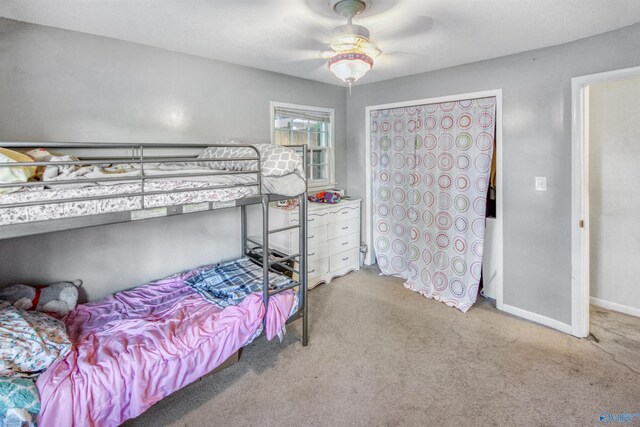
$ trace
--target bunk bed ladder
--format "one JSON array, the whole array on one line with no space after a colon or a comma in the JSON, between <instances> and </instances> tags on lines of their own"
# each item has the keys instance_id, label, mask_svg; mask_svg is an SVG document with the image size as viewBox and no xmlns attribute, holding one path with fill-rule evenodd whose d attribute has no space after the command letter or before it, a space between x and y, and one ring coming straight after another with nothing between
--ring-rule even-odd
<instances>
[{"instance_id":1,"label":"bunk bed ladder","mask_svg":"<svg viewBox=\"0 0 640 427\"><path fill-rule=\"evenodd\" d=\"M246 256L256 250L262 250L260 262L263 270L262 294L264 307L263 327L266 331L266 322L270 296L298 286L298 311L291 319L302 317L302 346L308 346L308 299L307 250L307 191L297 196L300 224L269 230L269 203L271 199L270 195L261 195L262 223L262 243L248 237L247 222L247 206L241 204L241 231L242 253ZM272 257L272 253L269 242L271 234L287 231L298 228L299 240L298 253L292 254L284 254ZM290 272L298 274L298 280L289 286L270 291L269 286L269 271L277 271L273 266L277 266ZM283 263L295 259L299 262L297 270ZM303 156L305 160L305 172L306 166L307 150L306 146L302 146ZM250 248L249 243L256 245Z\"/></svg>"},{"instance_id":2,"label":"bunk bed ladder","mask_svg":"<svg viewBox=\"0 0 640 427\"><path fill-rule=\"evenodd\" d=\"M299 215L301 228L299 230L299 250L300 254L299 259L299 280L301 284L299 291L299 303L302 308L303 333L302 343L305 347L308 343L308 303L307 294L308 290L307 263L307 202L307 193L306 191L300 196L299 205ZM306 161L306 145L304 148L304 158Z\"/></svg>"},{"instance_id":3,"label":"bunk bed ladder","mask_svg":"<svg viewBox=\"0 0 640 427\"><path fill-rule=\"evenodd\" d=\"M263 281L263 301L264 307L263 328L265 332L267 328L267 323L266 325L269 303L269 285L270 287L269 279L270 261L269 228L269 195L262 195L262 216L263 220L262 253Z\"/></svg>"}]
</instances>

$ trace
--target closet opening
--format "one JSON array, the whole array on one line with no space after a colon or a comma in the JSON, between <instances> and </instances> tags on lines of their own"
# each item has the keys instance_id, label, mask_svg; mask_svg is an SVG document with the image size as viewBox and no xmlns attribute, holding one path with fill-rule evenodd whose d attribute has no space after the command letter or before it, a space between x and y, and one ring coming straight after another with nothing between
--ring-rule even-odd
<instances>
[{"instance_id":1,"label":"closet opening","mask_svg":"<svg viewBox=\"0 0 640 427\"><path fill-rule=\"evenodd\" d=\"M475 234L480 236L480 243L473 245L480 259L471 261L458 259L455 263L450 263L450 270L457 272L460 277L449 277L448 281L456 281L453 287L449 284L449 288L455 297L456 292L464 288L467 293L478 293L478 281L467 289L464 280L458 280L473 268L473 276L477 281L481 276L484 287L483 295L495 299L497 308L501 310L505 309L503 302L503 228L502 145L502 90L494 90L470 93L434 98L407 101L389 104L374 105L366 107L366 167L367 175L366 200L364 205L365 225L365 240L369 249L365 264L374 265L380 250L384 250L386 246L380 247L380 243L376 241L376 234L381 232L374 222L374 217L378 216L376 220L380 222L379 213L374 205L374 197L380 197L379 192L383 191L382 197L386 197L386 191L380 188L376 180L376 167L379 171L378 157L375 151L384 148L379 145L380 137L376 122L382 123L376 114L385 114L390 111L394 114L401 114L404 107L406 114L413 114L413 109L425 106L427 110L436 104L444 105L444 111L449 108L450 103L455 109L462 108L459 112L453 111L453 120L450 124L449 113L436 115L436 121L441 128L442 133L451 133L447 130L452 129L453 144L449 144L445 141L440 141L433 145L434 150L440 150L440 154L449 147L453 147L452 158L454 167L449 171L448 153L444 153L444 157L438 159L434 166L437 170L433 177L444 179L440 182L436 181L436 186L447 188L447 177L441 175L451 175L453 186L463 190L468 188L464 183L469 176L465 176L460 170L466 171L468 166L481 165L479 169L483 172L482 176L474 176L470 178L480 180L476 188L486 189L486 198L480 203L475 193L468 206L479 216L472 221L477 232L482 228L482 232ZM448 204L446 195L440 200L436 200L434 205L440 203L440 207L432 212L434 219L434 227L433 239L440 238L436 244L441 246L435 247L434 255L439 252L436 262L440 265L444 265L446 260L455 258L464 258L465 246L476 242L464 240L465 231L458 229L458 232L463 234L463 239L452 240L460 235L451 235L447 236L448 232L440 233L440 231L447 229L449 224L448 217L455 221L459 217L457 226L464 228L465 214L457 215L466 209L465 196L457 199L458 206L454 204L455 194L451 199L452 203ZM477 104L482 108L483 103L488 107L495 107L491 114L486 114L481 117L472 115L474 123L482 122L482 132L486 132L487 137L481 136L480 147L485 139L491 139L490 147L483 147L477 154L465 153L471 155L469 164L466 157L458 155L463 153L460 148L466 149L466 144L461 142L467 136L459 134L461 129L466 131L470 125L467 121L467 115L464 109ZM418 256L422 258L427 257L427 261L431 261L430 255L423 252L419 255L411 243L404 245L394 237L388 240L390 244L395 244L401 253L405 245L408 249L404 258L408 275L413 274L416 278L416 269L411 263ZM433 281L430 276L424 282L432 283L434 287L445 287L440 275L436 275ZM415 221L412 225L408 223L394 228L398 230L403 227L414 233L419 232L420 228ZM431 147L430 142L426 140L432 136L425 136L425 140L415 141L416 147ZM400 204L405 202L402 195L398 193L390 196L396 205L400 199ZM425 192L419 196L412 188L408 193L407 200L412 197L429 197ZM397 269L405 266L401 256L395 256ZM477 149L478 139L478 132L472 134L473 149ZM454 244L458 244L459 253L443 254L448 249L455 249ZM409 215L415 216L410 206L405 211L410 221ZM396 124L397 128L391 128L391 131L401 131L403 124ZM430 174L422 173L420 179L430 180ZM408 119L403 122L408 128L412 127L412 122ZM464 311L469 308L470 304L456 307ZM408 169L412 168L413 163L407 157ZM425 162L431 164L430 158L423 158L420 162ZM402 182L401 177L394 175L393 179ZM389 224L382 224L383 231L387 229ZM421 292L425 288L416 291L428 296L427 292ZM450 298L446 303L455 307ZM411 289L409 278L405 286ZM423 119L431 120L428 113ZM482 236L484 232L484 249L482 245ZM435 139L447 135L438 134ZM428 127L433 124L427 122L424 126ZM395 144L401 144L399 138ZM455 181L460 175L460 182ZM481 110L475 114L483 114ZM394 141L390 141L392 149ZM451 212L445 212L452 207ZM489 148L489 152L482 151ZM434 217L439 214L438 220ZM463 139L456 140L458 136ZM445 119L444 123L438 122Z\"/></svg>"}]
</instances>

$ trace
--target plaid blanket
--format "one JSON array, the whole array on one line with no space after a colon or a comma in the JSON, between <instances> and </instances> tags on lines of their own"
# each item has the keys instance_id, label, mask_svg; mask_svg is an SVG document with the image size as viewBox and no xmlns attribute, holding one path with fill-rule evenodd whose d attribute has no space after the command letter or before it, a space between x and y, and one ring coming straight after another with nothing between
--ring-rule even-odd
<instances>
[{"instance_id":1,"label":"plaid blanket","mask_svg":"<svg viewBox=\"0 0 640 427\"><path fill-rule=\"evenodd\" d=\"M206 299L222 308L232 305L236 305L243 301L245 297L252 293L262 291L263 269L247 258L243 258L238 260L217 265L202 270L184 281ZM269 276L269 289L277 289L286 286L294 282L290 278L270 271Z\"/></svg>"}]
</instances>

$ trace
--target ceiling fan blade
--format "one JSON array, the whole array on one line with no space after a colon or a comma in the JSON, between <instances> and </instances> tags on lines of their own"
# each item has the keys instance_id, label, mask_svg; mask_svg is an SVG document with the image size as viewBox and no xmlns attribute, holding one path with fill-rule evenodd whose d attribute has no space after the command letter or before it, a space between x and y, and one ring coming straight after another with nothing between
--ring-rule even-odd
<instances>
[{"instance_id":1,"label":"ceiling fan blade","mask_svg":"<svg viewBox=\"0 0 640 427\"><path fill-rule=\"evenodd\" d=\"M327 60L336 53L332 51L327 51L304 49L291 49L290 52L294 54L296 59L294 60L307 61L316 61L320 63Z\"/></svg>"},{"instance_id":2,"label":"ceiling fan blade","mask_svg":"<svg viewBox=\"0 0 640 427\"><path fill-rule=\"evenodd\" d=\"M378 21L382 27L378 27L378 23L374 22L368 23L369 24L372 36L372 40L378 40L382 42L390 42L405 38L409 38L429 32L434 27L434 20L428 16L417 16L413 17L410 17L391 28L382 26L386 24L384 21Z\"/></svg>"},{"instance_id":3,"label":"ceiling fan blade","mask_svg":"<svg viewBox=\"0 0 640 427\"><path fill-rule=\"evenodd\" d=\"M295 37L290 37L282 40L283 46L281 47L286 47L287 50L304 51L312 51L318 54L323 51L326 51L328 48L327 44L321 42L312 38L300 36Z\"/></svg>"},{"instance_id":4,"label":"ceiling fan blade","mask_svg":"<svg viewBox=\"0 0 640 427\"><path fill-rule=\"evenodd\" d=\"M321 52L320 53L320 58L326 60L327 60L336 54L336 52L332 50L325 50Z\"/></svg>"},{"instance_id":5,"label":"ceiling fan blade","mask_svg":"<svg viewBox=\"0 0 640 427\"><path fill-rule=\"evenodd\" d=\"M299 59L291 60L287 61L287 64L292 65L302 65L302 64L306 65L310 65L319 66L323 64L321 60L319 62L318 58L305 58L303 59Z\"/></svg>"},{"instance_id":6,"label":"ceiling fan blade","mask_svg":"<svg viewBox=\"0 0 640 427\"><path fill-rule=\"evenodd\" d=\"M287 47L290 51L295 52L296 56L304 61L309 60L318 61L318 64L323 65L326 60L335 54L328 46L331 39L331 31L327 29L315 22L294 16L285 16L283 19L284 23L296 32L298 36L290 38L287 42Z\"/></svg>"},{"instance_id":7,"label":"ceiling fan blade","mask_svg":"<svg viewBox=\"0 0 640 427\"><path fill-rule=\"evenodd\" d=\"M308 39L311 39L326 46L331 41L331 30L327 29L315 22L303 19L296 16L283 16L283 22L302 36Z\"/></svg>"},{"instance_id":8,"label":"ceiling fan blade","mask_svg":"<svg viewBox=\"0 0 640 427\"><path fill-rule=\"evenodd\" d=\"M384 51L383 54L388 57L403 57L408 58L423 59L427 59L428 57L429 56L423 54L417 53L408 52L400 51Z\"/></svg>"}]
</instances>

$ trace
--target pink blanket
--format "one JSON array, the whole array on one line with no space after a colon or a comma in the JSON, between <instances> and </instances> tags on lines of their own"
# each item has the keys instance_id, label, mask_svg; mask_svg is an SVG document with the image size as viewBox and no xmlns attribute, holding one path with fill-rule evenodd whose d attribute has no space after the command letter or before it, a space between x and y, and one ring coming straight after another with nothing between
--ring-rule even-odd
<instances>
[{"instance_id":1,"label":"pink blanket","mask_svg":"<svg viewBox=\"0 0 640 427\"><path fill-rule=\"evenodd\" d=\"M100 301L78 306L65 320L69 335L74 347L67 357L56 363L39 377L36 384L41 398L40 426L116 426L139 415L159 400L210 372L243 346L259 331L264 313L261 296L252 293L239 305L221 309L207 301L182 281L195 272L189 272L135 288L106 298ZM294 294L286 290L270 299L267 321L267 338L271 339L282 329L294 305Z\"/></svg>"}]
</instances>

